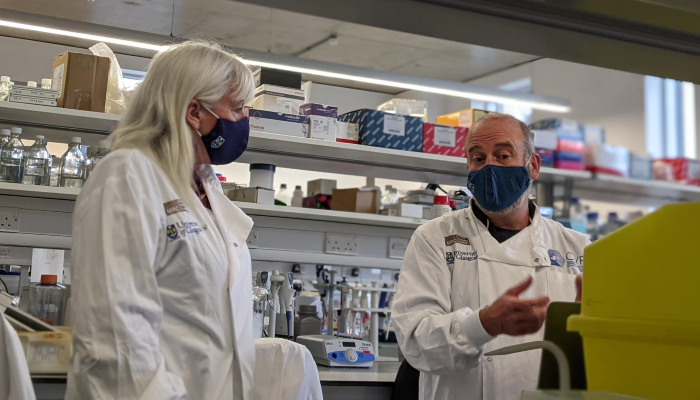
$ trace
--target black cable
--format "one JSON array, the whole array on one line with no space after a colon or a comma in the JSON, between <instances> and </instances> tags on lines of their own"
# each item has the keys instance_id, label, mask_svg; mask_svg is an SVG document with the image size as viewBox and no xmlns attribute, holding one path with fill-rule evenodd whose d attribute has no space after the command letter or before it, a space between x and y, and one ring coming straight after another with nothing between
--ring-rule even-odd
<instances>
[{"instance_id":1,"label":"black cable","mask_svg":"<svg viewBox=\"0 0 700 400\"><path fill-rule=\"evenodd\" d=\"M5 290L8 294L9 292L9 290L6 284L2 278L0 278L0 282L2 282L3 286L4 284Z\"/></svg>"}]
</instances>

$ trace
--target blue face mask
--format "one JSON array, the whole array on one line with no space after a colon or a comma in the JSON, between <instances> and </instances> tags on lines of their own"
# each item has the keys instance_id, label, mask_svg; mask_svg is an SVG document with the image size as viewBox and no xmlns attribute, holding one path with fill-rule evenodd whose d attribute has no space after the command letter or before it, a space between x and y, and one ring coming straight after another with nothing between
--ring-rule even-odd
<instances>
[{"instance_id":1,"label":"blue face mask","mask_svg":"<svg viewBox=\"0 0 700 400\"><path fill-rule=\"evenodd\" d=\"M529 164L529 160L526 166L519 167L488 165L478 170L469 173L467 187L472 193L479 205L487 211L493 212L497 212L505 209L517 201L525 192L529 188L530 178L529 170L525 167Z\"/></svg>"},{"instance_id":2,"label":"blue face mask","mask_svg":"<svg viewBox=\"0 0 700 400\"><path fill-rule=\"evenodd\" d=\"M246 149L248 144L250 130L248 118L244 118L237 122L221 119L207 107L201 106L218 119L217 123L210 133L206 135L200 135L211 161L211 165L224 165L232 163L240 157Z\"/></svg>"}]
</instances>

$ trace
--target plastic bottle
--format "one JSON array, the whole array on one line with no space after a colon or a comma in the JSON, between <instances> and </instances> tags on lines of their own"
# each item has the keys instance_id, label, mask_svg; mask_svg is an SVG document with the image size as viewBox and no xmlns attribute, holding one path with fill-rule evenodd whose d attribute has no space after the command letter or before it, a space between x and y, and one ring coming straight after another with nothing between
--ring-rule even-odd
<instances>
[{"instance_id":1,"label":"plastic bottle","mask_svg":"<svg viewBox=\"0 0 700 400\"><path fill-rule=\"evenodd\" d=\"M20 137L22 132L22 128L13 127L11 130L11 136L9 141L4 145L0 154L0 182L22 183L23 175L23 164L25 152L23 143L21 141Z\"/></svg>"},{"instance_id":2,"label":"plastic bottle","mask_svg":"<svg viewBox=\"0 0 700 400\"><path fill-rule=\"evenodd\" d=\"M591 241L595 241L599 239L600 235L600 224L598 219L600 215L596 212L592 212L587 214L587 222L586 231Z\"/></svg>"},{"instance_id":3,"label":"plastic bottle","mask_svg":"<svg viewBox=\"0 0 700 400\"><path fill-rule=\"evenodd\" d=\"M13 85L9 76L1 76L0 79L0 101L7 101L10 95L11 90Z\"/></svg>"},{"instance_id":4,"label":"plastic bottle","mask_svg":"<svg viewBox=\"0 0 700 400\"><path fill-rule=\"evenodd\" d=\"M386 185L385 188L385 192L383 196L382 195L381 204L382 208L386 208L385 207L390 205L397 204L398 202L398 198L397 189L394 188L390 185Z\"/></svg>"},{"instance_id":5,"label":"plastic bottle","mask_svg":"<svg viewBox=\"0 0 700 400\"><path fill-rule=\"evenodd\" d=\"M600 238L604 237L610 234L625 224L617 218L618 216L616 212L610 212L608 215L608 219L606 223L600 228Z\"/></svg>"},{"instance_id":6,"label":"plastic bottle","mask_svg":"<svg viewBox=\"0 0 700 400\"><path fill-rule=\"evenodd\" d=\"M41 82L41 88L44 89L48 89L50 90L52 85L52 81L51 79L43 78Z\"/></svg>"},{"instance_id":7,"label":"plastic bottle","mask_svg":"<svg viewBox=\"0 0 700 400\"><path fill-rule=\"evenodd\" d=\"M101 160L110 152L109 147L109 140L100 140L98 150L88 157L86 164L86 180L89 175L96 167L100 160ZM218 176L221 174L217 174L217 178Z\"/></svg>"},{"instance_id":8,"label":"plastic bottle","mask_svg":"<svg viewBox=\"0 0 700 400\"><path fill-rule=\"evenodd\" d=\"M587 219L585 214L583 213L581 205L578 198L572 198L570 208L569 214L569 218L572 229L576 231L581 233L586 234Z\"/></svg>"},{"instance_id":9,"label":"plastic bottle","mask_svg":"<svg viewBox=\"0 0 700 400\"><path fill-rule=\"evenodd\" d=\"M276 193L275 200L276 205L282 205L286 206L291 205L292 196L291 195L287 189L287 185L283 182L280 187L280 190Z\"/></svg>"},{"instance_id":10,"label":"plastic bottle","mask_svg":"<svg viewBox=\"0 0 700 400\"><path fill-rule=\"evenodd\" d=\"M65 311L67 291L65 286L58 284L56 275L41 275L41 284L32 285L29 290L29 299L27 312L33 316L51 325L56 326L62 325Z\"/></svg>"},{"instance_id":11,"label":"plastic bottle","mask_svg":"<svg viewBox=\"0 0 700 400\"><path fill-rule=\"evenodd\" d=\"M433 213L433 219L438 218L452 211L452 209L449 204L449 196L434 196L434 202L432 207Z\"/></svg>"},{"instance_id":12,"label":"plastic bottle","mask_svg":"<svg viewBox=\"0 0 700 400\"><path fill-rule=\"evenodd\" d=\"M86 157L80 148L81 138L77 137L73 137L65 154L61 157L58 184L59 187L82 188L86 175L85 171Z\"/></svg>"},{"instance_id":13,"label":"plastic bottle","mask_svg":"<svg viewBox=\"0 0 700 400\"><path fill-rule=\"evenodd\" d=\"M48 186L50 182L50 170L52 161L51 156L46 147L44 136L37 134L35 142L26 152L24 162L24 171L22 184Z\"/></svg>"},{"instance_id":14,"label":"plastic bottle","mask_svg":"<svg viewBox=\"0 0 700 400\"><path fill-rule=\"evenodd\" d=\"M295 188L291 202L292 207L302 207L303 203L304 193L301 186L296 184Z\"/></svg>"}]
</instances>

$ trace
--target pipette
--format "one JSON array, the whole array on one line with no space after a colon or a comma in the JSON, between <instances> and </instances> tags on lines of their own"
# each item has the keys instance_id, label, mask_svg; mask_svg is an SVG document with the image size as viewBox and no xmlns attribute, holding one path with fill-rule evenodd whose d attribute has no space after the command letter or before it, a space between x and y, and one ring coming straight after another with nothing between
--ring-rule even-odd
<instances>
[{"instance_id":1,"label":"pipette","mask_svg":"<svg viewBox=\"0 0 700 400\"><path fill-rule=\"evenodd\" d=\"M293 287L293 280L294 278L293 273L289 272L287 276L287 280L282 283L279 294L280 302L280 306L284 309L286 313L287 329L287 334L289 340L294 336L293 332L294 322L293 318L294 308L293 302L294 296L296 292Z\"/></svg>"}]
</instances>

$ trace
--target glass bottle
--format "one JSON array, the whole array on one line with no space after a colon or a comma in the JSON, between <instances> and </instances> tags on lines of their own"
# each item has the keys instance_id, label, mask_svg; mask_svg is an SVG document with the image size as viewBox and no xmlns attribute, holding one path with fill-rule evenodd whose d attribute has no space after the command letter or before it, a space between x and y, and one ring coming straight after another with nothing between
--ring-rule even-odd
<instances>
[{"instance_id":1,"label":"glass bottle","mask_svg":"<svg viewBox=\"0 0 700 400\"><path fill-rule=\"evenodd\" d=\"M9 76L1 76L0 79L0 101L7 101L9 98L11 90L13 85Z\"/></svg>"},{"instance_id":2,"label":"glass bottle","mask_svg":"<svg viewBox=\"0 0 700 400\"><path fill-rule=\"evenodd\" d=\"M0 129L0 151L1 151L3 146L10 140L10 136L11 132L10 129Z\"/></svg>"},{"instance_id":3,"label":"glass bottle","mask_svg":"<svg viewBox=\"0 0 700 400\"><path fill-rule=\"evenodd\" d=\"M29 290L29 298L27 312L37 318L50 325L57 326L62 325L65 311L67 291L66 287L57 283L57 275L41 275L41 283L31 286Z\"/></svg>"},{"instance_id":4,"label":"glass bottle","mask_svg":"<svg viewBox=\"0 0 700 400\"><path fill-rule=\"evenodd\" d=\"M52 161L51 156L46 147L46 144L42 135L37 135L35 142L26 152L24 162L24 174L22 184L48 186L50 182L50 170Z\"/></svg>"},{"instance_id":5,"label":"glass bottle","mask_svg":"<svg viewBox=\"0 0 700 400\"><path fill-rule=\"evenodd\" d=\"M99 146L98 150L89 157L86 164L86 176L88 176L96 167L100 160L101 160L110 152L109 147L109 140L99 140Z\"/></svg>"},{"instance_id":6,"label":"glass bottle","mask_svg":"<svg viewBox=\"0 0 700 400\"><path fill-rule=\"evenodd\" d=\"M85 172L86 156L81 150L80 146L81 142L81 138L77 137L73 137L66 152L62 157L60 161L60 167L58 185L59 187L82 188L86 176Z\"/></svg>"},{"instance_id":7,"label":"glass bottle","mask_svg":"<svg viewBox=\"0 0 700 400\"><path fill-rule=\"evenodd\" d=\"M22 132L22 128L13 127L11 130L10 140L3 146L0 152L0 182L22 183L23 176L24 146L20 138Z\"/></svg>"}]
</instances>

